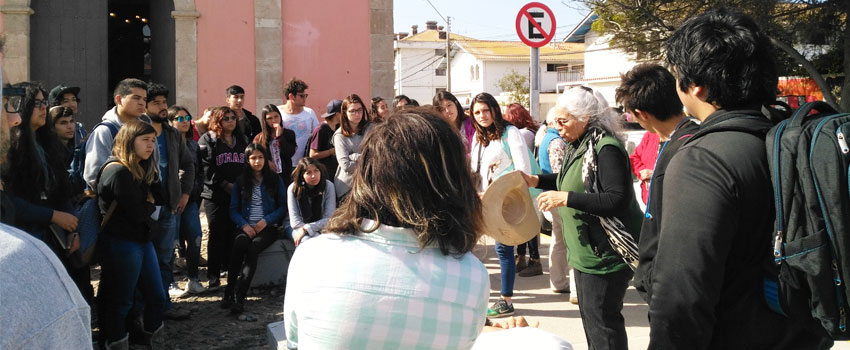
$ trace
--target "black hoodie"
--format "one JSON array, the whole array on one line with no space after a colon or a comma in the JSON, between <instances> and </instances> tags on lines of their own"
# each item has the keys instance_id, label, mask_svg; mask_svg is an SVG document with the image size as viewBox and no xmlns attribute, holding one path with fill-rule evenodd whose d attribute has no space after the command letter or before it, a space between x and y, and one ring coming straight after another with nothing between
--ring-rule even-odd
<instances>
[{"instance_id":1,"label":"black hoodie","mask_svg":"<svg viewBox=\"0 0 850 350\"><path fill-rule=\"evenodd\" d=\"M227 185L233 183L242 173L245 162L244 150L247 146L247 141L238 131L233 134L234 142L233 146L228 145L222 140L218 138L215 132L210 131L201 136L198 143L200 148L199 153L204 175L204 187L200 197L222 203L230 201L230 194L226 189Z\"/></svg>"}]
</instances>

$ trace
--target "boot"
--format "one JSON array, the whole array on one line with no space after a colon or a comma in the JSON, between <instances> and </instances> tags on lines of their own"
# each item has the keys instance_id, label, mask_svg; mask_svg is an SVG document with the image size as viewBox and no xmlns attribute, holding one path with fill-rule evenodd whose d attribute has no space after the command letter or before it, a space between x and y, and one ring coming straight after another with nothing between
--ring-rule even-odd
<instances>
[{"instance_id":1,"label":"boot","mask_svg":"<svg viewBox=\"0 0 850 350\"><path fill-rule=\"evenodd\" d=\"M108 350L129 350L128 334L124 336L124 337L114 342L105 341L105 349Z\"/></svg>"},{"instance_id":2,"label":"boot","mask_svg":"<svg viewBox=\"0 0 850 350\"><path fill-rule=\"evenodd\" d=\"M160 326L155 330L151 332L144 331L144 343L141 345L145 345L149 350L154 348L154 344L160 344L159 337L160 336L164 327L164 324L160 324Z\"/></svg>"},{"instance_id":3,"label":"boot","mask_svg":"<svg viewBox=\"0 0 850 350\"><path fill-rule=\"evenodd\" d=\"M542 266L539 259L529 259L528 263L526 268L519 272L519 276L524 277L528 277L535 276L543 274L542 270Z\"/></svg>"},{"instance_id":4,"label":"boot","mask_svg":"<svg viewBox=\"0 0 850 350\"><path fill-rule=\"evenodd\" d=\"M525 256L521 256L518 255L515 257L516 261L516 269L517 273L527 268L528 264Z\"/></svg>"}]
</instances>

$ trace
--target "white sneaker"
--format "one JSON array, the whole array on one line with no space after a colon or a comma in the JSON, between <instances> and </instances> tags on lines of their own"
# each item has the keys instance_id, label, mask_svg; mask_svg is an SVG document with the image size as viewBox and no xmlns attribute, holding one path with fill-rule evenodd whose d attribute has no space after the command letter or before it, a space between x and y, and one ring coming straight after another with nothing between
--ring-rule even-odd
<instances>
[{"instance_id":1,"label":"white sneaker","mask_svg":"<svg viewBox=\"0 0 850 350\"><path fill-rule=\"evenodd\" d=\"M172 282L169 287L169 296L173 298L180 298L184 296L187 292L179 288L178 284L176 282Z\"/></svg>"},{"instance_id":2,"label":"white sneaker","mask_svg":"<svg viewBox=\"0 0 850 350\"><path fill-rule=\"evenodd\" d=\"M198 294L202 293L206 291L206 289L198 280L194 278L190 278L186 285L185 292L188 293L194 294Z\"/></svg>"}]
</instances>

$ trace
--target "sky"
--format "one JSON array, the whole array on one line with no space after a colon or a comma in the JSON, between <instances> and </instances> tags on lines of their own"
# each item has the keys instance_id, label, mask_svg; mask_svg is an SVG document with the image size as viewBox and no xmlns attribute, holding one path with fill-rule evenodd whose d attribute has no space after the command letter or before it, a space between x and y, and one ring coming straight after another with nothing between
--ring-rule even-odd
<instances>
[{"instance_id":1,"label":"sky","mask_svg":"<svg viewBox=\"0 0 850 350\"><path fill-rule=\"evenodd\" d=\"M438 13L451 17L451 32L481 40L492 40L519 41L515 27L516 17L521 7L532 1L520 0L430 0L431 6L427 0L393 0L394 16L394 32L411 32L411 25L418 24L420 32L425 29L425 22L429 20L437 20L439 25L445 26L445 22ZM587 10L571 0L535 0L548 6L553 12L555 16L557 29L553 40L561 41L578 23L587 14Z\"/></svg>"}]
</instances>

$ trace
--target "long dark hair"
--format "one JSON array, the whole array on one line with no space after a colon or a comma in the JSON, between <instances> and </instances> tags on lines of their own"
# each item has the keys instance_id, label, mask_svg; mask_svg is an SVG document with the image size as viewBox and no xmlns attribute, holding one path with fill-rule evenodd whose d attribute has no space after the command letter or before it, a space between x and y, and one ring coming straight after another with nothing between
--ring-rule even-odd
<instances>
[{"instance_id":1,"label":"long dark hair","mask_svg":"<svg viewBox=\"0 0 850 350\"><path fill-rule=\"evenodd\" d=\"M181 111L185 112L189 116L191 116L190 112L186 108L179 105L173 105L167 109L167 118L169 122L173 121L177 118L177 114ZM194 127L192 122L190 122L189 127L185 134L186 139L188 140L193 138L193 129Z\"/></svg>"},{"instance_id":2,"label":"long dark hair","mask_svg":"<svg viewBox=\"0 0 850 350\"><path fill-rule=\"evenodd\" d=\"M257 143L261 145L266 149L270 141L274 140L274 130L268 127L266 123L266 116L271 112L277 113L282 122L282 115L277 107L273 104L267 104L262 108L260 117L261 131L257 138Z\"/></svg>"},{"instance_id":3,"label":"long dark hair","mask_svg":"<svg viewBox=\"0 0 850 350\"><path fill-rule=\"evenodd\" d=\"M455 151L463 148L463 143L451 126L431 108L413 108L395 112L394 117L374 126L374 130L368 133L362 143L361 158L356 167L350 192L328 223L326 231L344 235L375 229L375 227L361 227L362 219L373 219L379 224L410 228L415 232L421 249L435 242L444 255L461 256L473 248L483 228L481 202L475 189L465 153Z\"/></svg>"},{"instance_id":4,"label":"long dark hair","mask_svg":"<svg viewBox=\"0 0 850 350\"><path fill-rule=\"evenodd\" d=\"M243 172L237 180L240 185L241 196L243 203L247 203L251 201L252 197L252 192L253 186L258 184L255 179L253 168L248 164L250 156L254 151L258 151L262 153L265 160L261 171L262 177L262 182L266 187L266 191L272 194L272 196L276 196L278 191L279 177L271 169L268 161L270 158L266 148L256 143L250 143L245 149L245 166L243 166Z\"/></svg>"},{"instance_id":5,"label":"long dark hair","mask_svg":"<svg viewBox=\"0 0 850 350\"><path fill-rule=\"evenodd\" d=\"M26 91L22 101L21 124L12 129L12 146L9 153L9 166L3 176L8 182L10 192L30 202L38 202L42 194L46 195L53 205L70 195L70 184L65 167L67 159L67 152L56 134L55 127L49 113L45 115L46 120L44 125L37 130L32 130L31 121L34 113L36 97L40 91L44 99L47 99L47 93L39 84L31 82L22 82L12 86L16 88L22 88ZM39 160L43 158L47 166L47 173ZM43 153L38 150L40 145Z\"/></svg>"},{"instance_id":6,"label":"long dark hair","mask_svg":"<svg viewBox=\"0 0 850 350\"><path fill-rule=\"evenodd\" d=\"M510 124L503 119L500 106L494 97L488 93L480 93L472 99L470 106L470 114L473 118L474 122L472 123L476 131L476 140L484 146L487 146L491 140L499 140L505 129ZM489 127L485 128L478 124L474 117L475 105L478 103L484 103L489 107L493 121Z\"/></svg>"},{"instance_id":7,"label":"long dark hair","mask_svg":"<svg viewBox=\"0 0 850 350\"><path fill-rule=\"evenodd\" d=\"M454 122L455 126L459 131L462 127L464 122L467 117L464 112L463 108L460 103L454 95L448 91L442 90L437 93L434 97L432 102L435 107L441 111L442 111L442 101L451 101L455 106L457 110L457 116Z\"/></svg>"},{"instance_id":8,"label":"long dark hair","mask_svg":"<svg viewBox=\"0 0 850 350\"><path fill-rule=\"evenodd\" d=\"M363 108L363 114L358 126L357 134L363 135L370 119L369 112L365 104L357 94L353 94L346 97L341 104L341 112L342 116L340 126L342 135L349 137L355 135L353 128L349 121L347 112L348 106L355 103L360 104L361 108Z\"/></svg>"},{"instance_id":9,"label":"long dark hair","mask_svg":"<svg viewBox=\"0 0 850 350\"><path fill-rule=\"evenodd\" d=\"M298 162L292 173L293 193L297 199L301 199L304 192L307 186L303 178L303 176L307 169L311 165L316 166L319 170L321 174L321 179L318 185L313 188L319 191L324 191L325 186L325 182L329 177L326 168L322 163L315 159L310 157L305 157L298 161Z\"/></svg>"}]
</instances>

